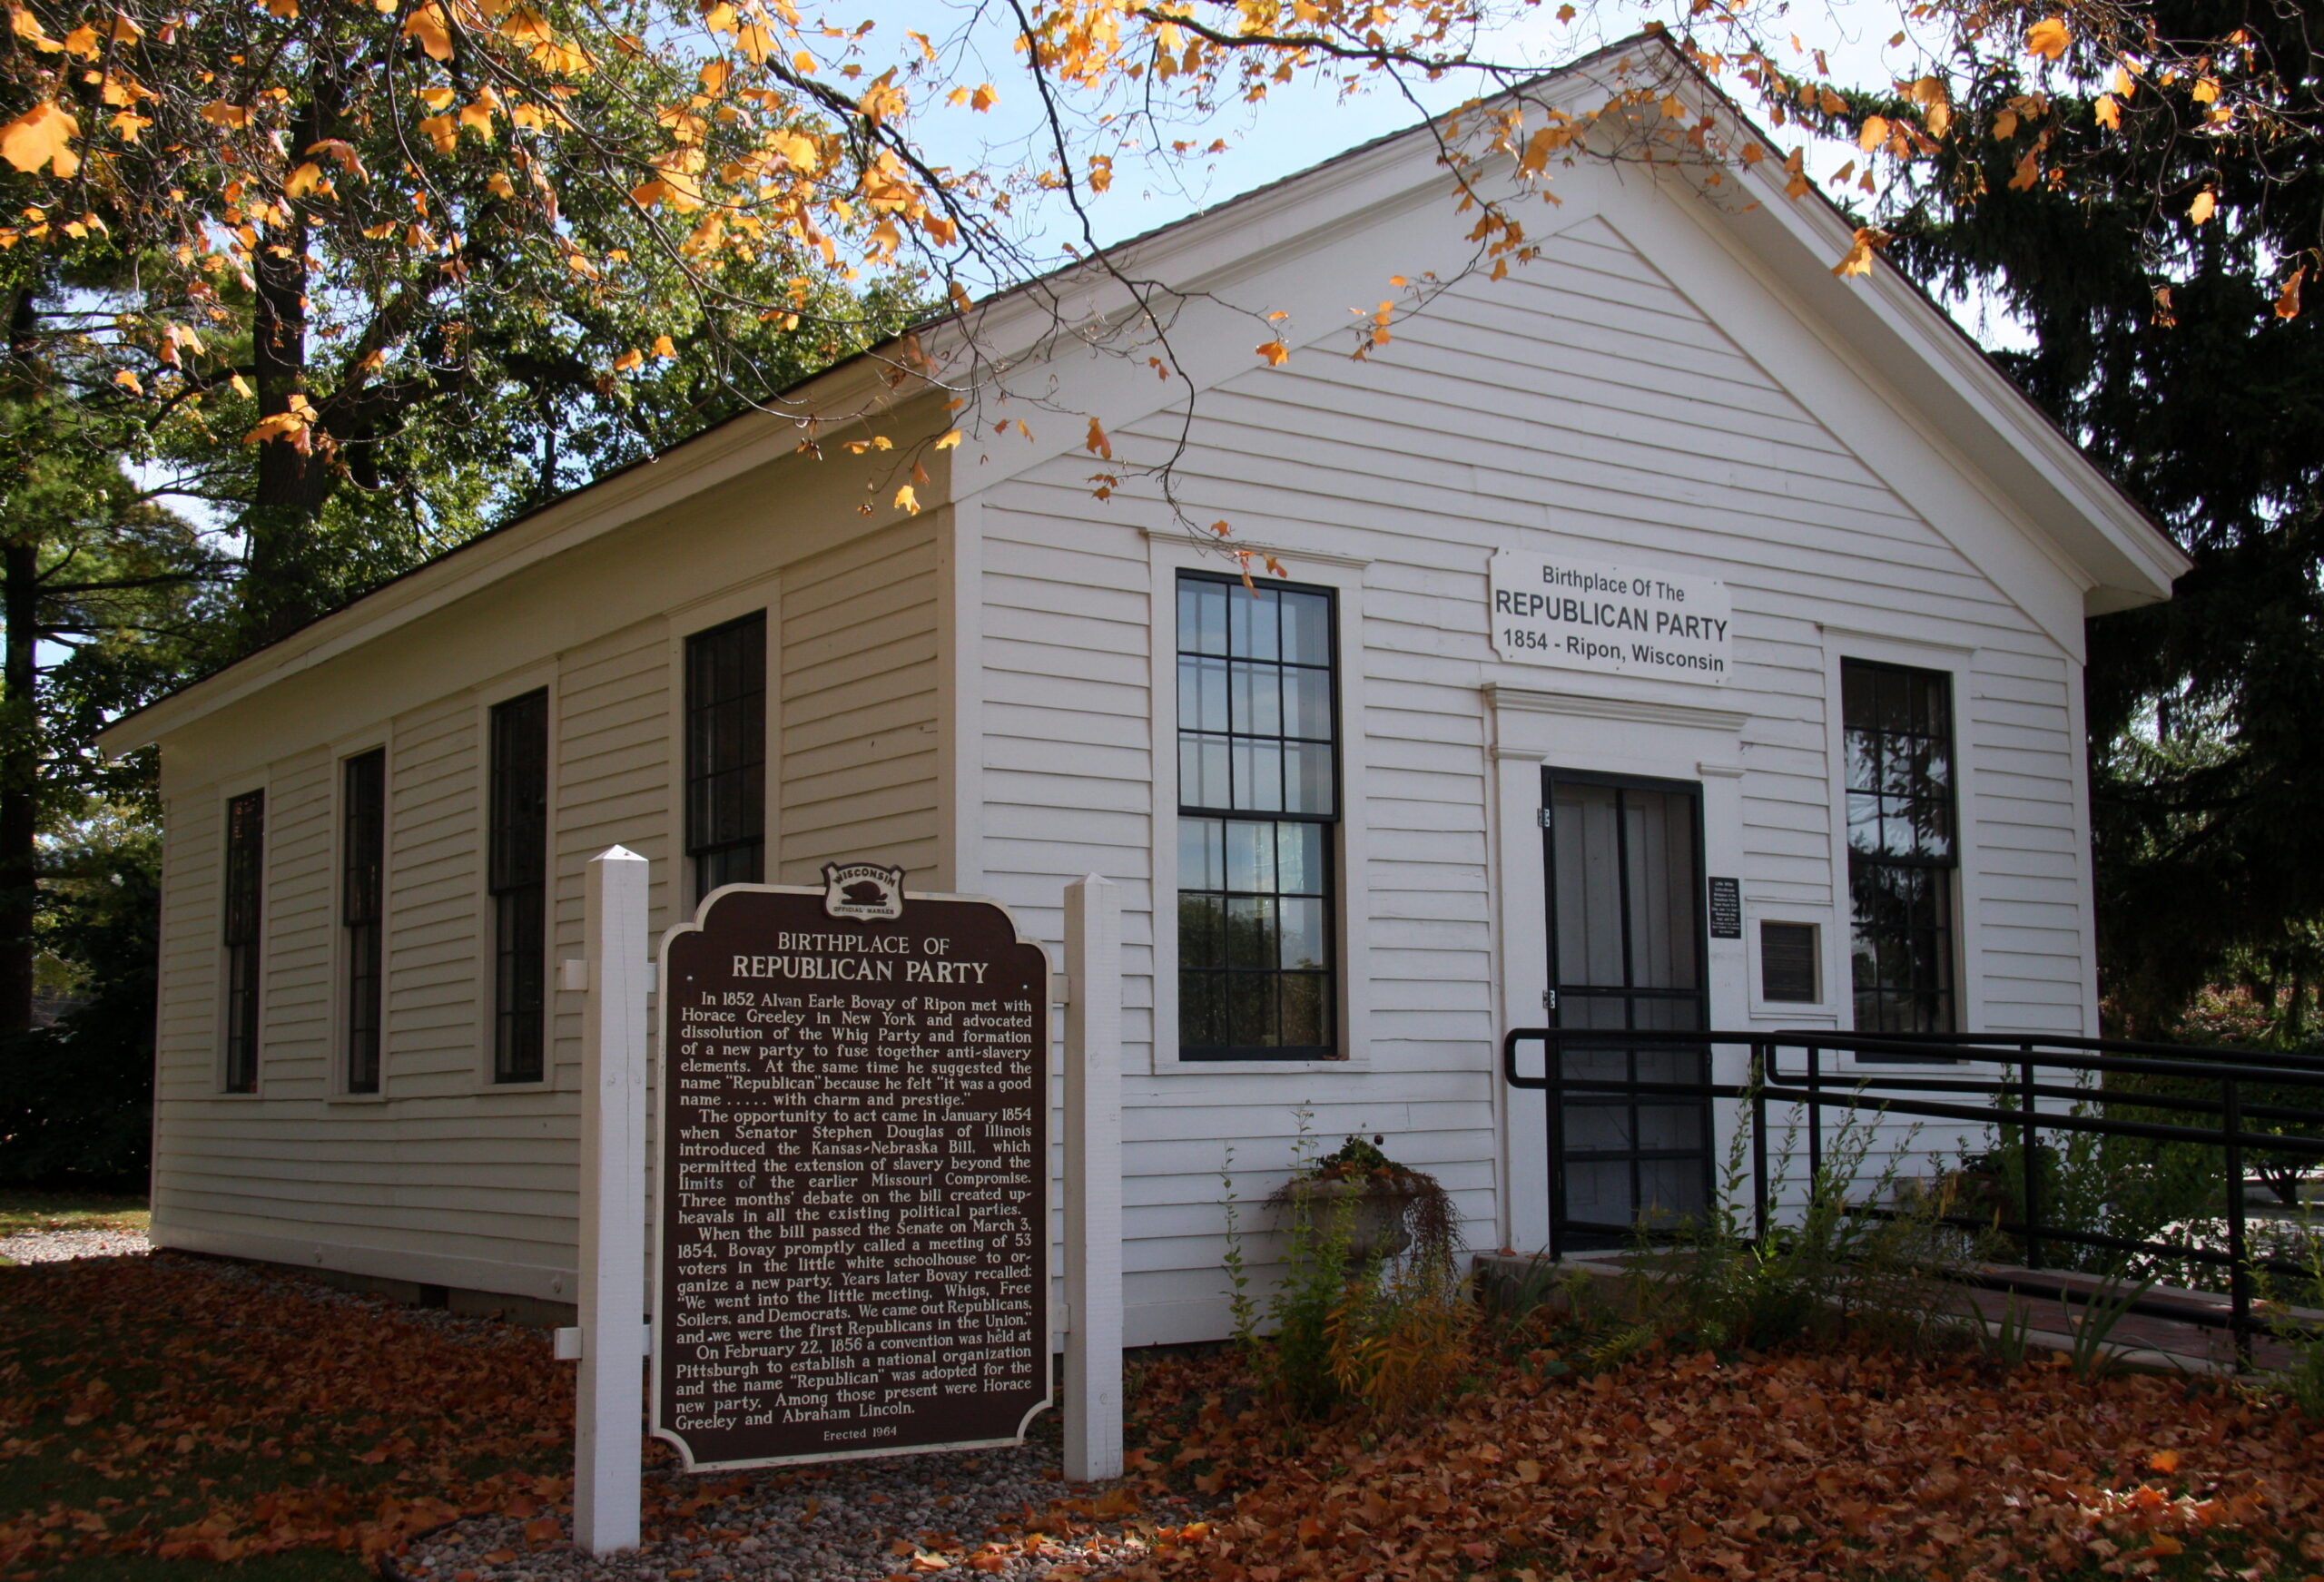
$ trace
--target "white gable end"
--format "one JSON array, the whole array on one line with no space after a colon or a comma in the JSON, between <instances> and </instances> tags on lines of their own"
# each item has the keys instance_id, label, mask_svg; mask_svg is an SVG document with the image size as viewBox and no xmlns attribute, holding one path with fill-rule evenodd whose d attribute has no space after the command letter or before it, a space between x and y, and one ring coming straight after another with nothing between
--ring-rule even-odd
<instances>
[{"instance_id":1,"label":"white gable end","mask_svg":"<svg viewBox=\"0 0 2324 1582\"><path fill-rule=\"evenodd\" d=\"M1530 1244L1541 1165L1493 1066L1498 1031L1540 1014L1541 900L1512 901L1515 879L1541 861L1531 820L1542 765L1700 781L1710 870L1738 876L1747 915L1819 922L1827 985L1846 980L1845 841L1835 822L1837 664L1846 657L1908 663L1956 675L1965 836L1959 901L1977 961L1964 968L1969 1026L2095 1031L2077 703L2084 582L2013 515L1971 459L1918 427L1893 388L1716 238L1693 193L1628 172L1565 173L1541 256L1502 280L1460 280L1360 362L1345 326L1386 294L1385 279L1459 256L1450 201L1391 204L1366 228L1317 233L1236 280L1234 300L1258 310L1297 302L1288 363L1260 363L1256 319L1191 306L1177 325L1189 361L1223 370L1186 416L1160 382L1100 360L1068 365L1062 395L1098 412L1123 461L1160 461L1185 437L1173 484L1190 523L1230 522L1233 540L1277 553L1290 579L1333 587L1344 622L1347 959L1355 1034L1350 1068L1189 1066L1176 1057L1174 580L1179 568L1224 565L1135 481L1108 502L1091 498L1095 457L1064 450L1013 467L1001 445L960 464L980 663L963 678L962 881L1048 918L1066 879L1094 870L1123 881L1134 1075L1127 1086L1133 1331L1147 1341L1215 1332L1219 1320L1218 1175L1280 1166L1293 1111L1306 1106L1318 1136L1381 1131L1455 1187L1478 1238ZM1733 595L1736 673L1724 689L1545 669L1502 661L1488 635L1487 562L1503 548L1573 555L1721 580ZM1527 746L1489 701L1494 688L1573 715ZM1714 950L1724 1025L1753 1016L1744 945ZM1603 719L1626 708L1706 723L1669 735ZM1771 1013L1790 1025L1846 1025L1838 999Z\"/></svg>"}]
</instances>

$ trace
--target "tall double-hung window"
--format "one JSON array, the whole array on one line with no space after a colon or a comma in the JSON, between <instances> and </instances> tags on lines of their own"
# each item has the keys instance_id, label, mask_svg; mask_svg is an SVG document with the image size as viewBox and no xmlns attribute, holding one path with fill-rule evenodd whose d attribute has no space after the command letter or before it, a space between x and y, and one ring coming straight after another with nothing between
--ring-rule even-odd
<instances>
[{"instance_id":1,"label":"tall double-hung window","mask_svg":"<svg viewBox=\"0 0 2324 1582\"><path fill-rule=\"evenodd\" d=\"M261 1003L261 947L265 793L261 790L236 796L227 802L222 943L225 958L225 1004L222 1087L228 1094L257 1092Z\"/></svg>"},{"instance_id":2,"label":"tall double-hung window","mask_svg":"<svg viewBox=\"0 0 2324 1582\"><path fill-rule=\"evenodd\" d=\"M1954 734L1947 673L1886 664L1844 660L1842 673L1855 1027L1862 1033L1938 1033L1956 1030L1955 914L1957 853Z\"/></svg>"},{"instance_id":3,"label":"tall double-hung window","mask_svg":"<svg viewBox=\"0 0 2324 1582\"><path fill-rule=\"evenodd\" d=\"M1334 610L1329 592L1185 571L1177 580L1179 1053L1183 1059L1327 1058L1338 1056L1334 828L1340 817Z\"/></svg>"},{"instance_id":4,"label":"tall double-hung window","mask_svg":"<svg viewBox=\"0 0 2324 1582\"><path fill-rule=\"evenodd\" d=\"M493 1074L495 1082L534 1082L545 1077L545 985L549 725L548 693L543 688L495 705L490 715L488 885L494 916L494 1000Z\"/></svg>"},{"instance_id":5,"label":"tall double-hung window","mask_svg":"<svg viewBox=\"0 0 2324 1582\"><path fill-rule=\"evenodd\" d=\"M378 1094L380 1084L384 948L385 751L374 750L345 760L342 769L342 840L340 896L344 953L344 1087L351 1095Z\"/></svg>"},{"instance_id":6,"label":"tall double-hung window","mask_svg":"<svg viewBox=\"0 0 2324 1582\"><path fill-rule=\"evenodd\" d=\"M761 883L764 870L766 619L762 611L689 637L686 645L686 761L685 841L697 899L727 883Z\"/></svg>"}]
</instances>

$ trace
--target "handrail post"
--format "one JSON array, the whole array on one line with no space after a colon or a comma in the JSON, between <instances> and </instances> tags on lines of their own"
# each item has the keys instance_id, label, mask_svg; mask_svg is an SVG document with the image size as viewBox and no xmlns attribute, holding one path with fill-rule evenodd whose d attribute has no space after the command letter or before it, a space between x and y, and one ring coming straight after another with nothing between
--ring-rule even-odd
<instances>
[{"instance_id":1,"label":"handrail post","mask_svg":"<svg viewBox=\"0 0 2324 1582\"><path fill-rule=\"evenodd\" d=\"M2231 1322L2238 1371L2247 1368L2251 1361L2251 1295L2246 1216L2240 1085L2234 1077L2222 1078L2222 1117L2228 1196L2227 1211L2230 1261L2230 1274Z\"/></svg>"},{"instance_id":2,"label":"handrail post","mask_svg":"<svg viewBox=\"0 0 2324 1582\"><path fill-rule=\"evenodd\" d=\"M1765 1077L1768 1066L1768 1043L1756 1040L1751 1046L1749 1075L1751 1111L1755 1233L1756 1243L1764 1243L1768 1234L1768 1164L1766 1135L1766 1107Z\"/></svg>"},{"instance_id":3,"label":"handrail post","mask_svg":"<svg viewBox=\"0 0 2324 1582\"><path fill-rule=\"evenodd\" d=\"M1820 1046L1811 1037L1806 1044L1806 1085L1808 1091L1808 1159L1810 1169L1808 1200L1811 1206L1817 1202L1823 1186L1822 1162L1820 1083Z\"/></svg>"},{"instance_id":4,"label":"handrail post","mask_svg":"<svg viewBox=\"0 0 2324 1582\"><path fill-rule=\"evenodd\" d=\"M2042 1202L2039 1183L2041 1162L2036 1111L2037 1098L2033 1041L2021 1042L2021 1089L2025 1118L2022 1131L2024 1243L2026 1267L2037 1270L2043 1267L2039 1232Z\"/></svg>"},{"instance_id":5,"label":"handrail post","mask_svg":"<svg viewBox=\"0 0 2324 1582\"><path fill-rule=\"evenodd\" d=\"M1549 1210L1548 1255L1552 1263L1562 1261L1561 1224L1565 1211L1563 1177L1562 1051L1556 1029L1543 1029L1546 1173Z\"/></svg>"}]
</instances>

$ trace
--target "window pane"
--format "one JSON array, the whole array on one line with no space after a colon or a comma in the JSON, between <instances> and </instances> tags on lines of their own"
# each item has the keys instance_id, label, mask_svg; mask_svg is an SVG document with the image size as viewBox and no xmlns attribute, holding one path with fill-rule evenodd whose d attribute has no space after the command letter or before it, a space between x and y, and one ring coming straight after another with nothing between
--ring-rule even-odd
<instances>
[{"instance_id":1,"label":"window pane","mask_svg":"<svg viewBox=\"0 0 2324 1582\"><path fill-rule=\"evenodd\" d=\"M1278 811L1284 810L1284 748L1276 742L1255 742L1236 737L1232 742L1234 808L1256 811Z\"/></svg>"},{"instance_id":2,"label":"window pane","mask_svg":"<svg viewBox=\"0 0 2324 1582\"><path fill-rule=\"evenodd\" d=\"M1326 874L1324 843L1326 826L1305 822L1285 822L1275 825L1279 888L1284 894L1321 895L1324 892Z\"/></svg>"},{"instance_id":3,"label":"window pane","mask_svg":"<svg viewBox=\"0 0 2324 1582\"><path fill-rule=\"evenodd\" d=\"M1224 822L1216 819L1180 818L1179 826L1178 885L1182 891L1217 890L1224 887Z\"/></svg>"},{"instance_id":4,"label":"window pane","mask_svg":"<svg viewBox=\"0 0 2324 1582\"><path fill-rule=\"evenodd\" d=\"M1233 1046L1248 1048L1272 1048L1279 1044L1277 1012L1277 977L1269 973L1235 973L1226 977L1228 1036Z\"/></svg>"},{"instance_id":5,"label":"window pane","mask_svg":"<svg viewBox=\"0 0 2324 1582\"><path fill-rule=\"evenodd\" d=\"M1275 901L1272 898L1232 897L1227 901L1226 921L1227 963L1229 968L1271 969L1278 965L1278 935Z\"/></svg>"},{"instance_id":6,"label":"window pane","mask_svg":"<svg viewBox=\"0 0 2324 1582\"><path fill-rule=\"evenodd\" d=\"M1286 590L1281 594L1283 615L1283 659L1302 665L1328 666L1333 663L1330 642L1330 602L1324 594Z\"/></svg>"},{"instance_id":7,"label":"window pane","mask_svg":"<svg viewBox=\"0 0 2324 1582\"><path fill-rule=\"evenodd\" d=\"M1236 657L1273 660L1281 658L1279 636L1279 595L1275 589L1261 587L1254 591L1228 590L1228 652Z\"/></svg>"},{"instance_id":8,"label":"window pane","mask_svg":"<svg viewBox=\"0 0 2324 1582\"><path fill-rule=\"evenodd\" d=\"M1289 811L1328 816L1335 811L1335 774L1332 747L1328 743L1292 742L1283 748L1284 810Z\"/></svg>"},{"instance_id":9,"label":"window pane","mask_svg":"<svg viewBox=\"0 0 2324 1582\"><path fill-rule=\"evenodd\" d=\"M1281 737L1285 732L1281 692L1283 673L1279 665L1235 663L1232 674L1230 728L1239 734Z\"/></svg>"},{"instance_id":10,"label":"window pane","mask_svg":"<svg viewBox=\"0 0 2324 1582\"><path fill-rule=\"evenodd\" d=\"M1242 893L1271 893L1276 889L1276 825L1249 820L1234 820L1226 822L1226 889Z\"/></svg>"},{"instance_id":11,"label":"window pane","mask_svg":"<svg viewBox=\"0 0 2324 1582\"><path fill-rule=\"evenodd\" d=\"M1179 903L1179 945L1180 965L1183 969L1212 969L1225 967L1226 911L1220 897L1203 895L1182 895Z\"/></svg>"},{"instance_id":12,"label":"window pane","mask_svg":"<svg viewBox=\"0 0 2324 1582\"><path fill-rule=\"evenodd\" d=\"M1329 741L1332 736L1331 673L1289 666L1282 671L1283 715L1285 734L1320 741Z\"/></svg>"},{"instance_id":13,"label":"window pane","mask_svg":"<svg viewBox=\"0 0 2324 1582\"><path fill-rule=\"evenodd\" d=\"M1279 966L1287 969L1319 969L1328 965L1324 905L1320 899L1289 898L1278 901L1281 936Z\"/></svg>"},{"instance_id":14,"label":"window pane","mask_svg":"<svg viewBox=\"0 0 2324 1582\"><path fill-rule=\"evenodd\" d=\"M1185 735L1180 738L1180 800L1182 806L1223 809L1234 806L1229 763L1229 745L1226 737Z\"/></svg>"},{"instance_id":15,"label":"window pane","mask_svg":"<svg viewBox=\"0 0 2324 1582\"><path fill-rule=\"evenodd\" d=\"M1182 970L1179 979L1180 1040L1182 1046L1219 1047L1227 1044L1224 1012L1226 976L1220 973Z\"/></svg>"},{"instance_id":16,"label":"window pane","mask_svg":"<svg viewBox=\"0 0 2324 1582\"><path fill-rule=\"evenodd\" d=\"M1876 789L1876 761L1879 738L1876 732L1851 728L1844 732L1846 786L1851 791L1870 791Z\"/></svg>"},{"instance_id":17,"label":"window pane","mask_svg":"<svg viewBox=\"0 0 2324 1582\"><path fill-rule=\"evenodd\" d=\"M1187 731L1225 732L1229 727L1227 703L1227 667L1224 660L1181 655L1178 671L1179 729Z\"/></svg>"},{"instance_id":18,"label":"window pane","mask_svg":"<svg viewBox=\"0 0 2324 1582\"><path fill-rule=\"evenodd\" d=\"M1281 978L1281 1043L1286 1047L1324 1047L1332 1044L1328 994L1329 978L1322 973L1293 973Z\"/></svg>"},{"instance_id":19,"label":"window pane","mask_svg":"<svg viewBox=\"0 0 2324 1582\"><path fill-rule=\"evenodd\" d=\"M1226 633L1228 585L1210 580L1182 579L1179 585L1180 603L1178 644L1180 651L1224 657L1227 651Z\"/></svg>"}]
</instances>

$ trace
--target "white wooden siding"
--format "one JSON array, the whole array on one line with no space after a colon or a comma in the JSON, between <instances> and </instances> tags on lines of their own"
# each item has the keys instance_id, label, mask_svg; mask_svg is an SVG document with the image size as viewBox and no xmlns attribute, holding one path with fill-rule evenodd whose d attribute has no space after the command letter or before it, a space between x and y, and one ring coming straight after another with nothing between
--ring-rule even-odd
<instances>
[{"instance_id":1,"label":"white wooden siding","mask_svg":"<svg viewBox=\"0 0 2324 1582\"><path fill-rule=\"evenodd\" d=\"M585 863L616 842L651 860L654 927L666 926L680 886L673 866L681 684L674 663L686 618L626 618L617 599L576 606L572 590L546 580L469 617L504 640L431 649L429 634L399 634L368 676L425 665L438 692L382 722L324 705L278 724L259 699L229 723L234 790L262 778L268 789L262 1094L254 1099L217 1095L221 791L172 787L167 864L156 1235L164 1243L567 1301L576 1232L579 999L550 988L547 1081L500 1088L489 1082L491 917L485 888L486 752L489 705L543 684L552 692L550 961L578 950ZM822 861L875 853L928 874L937 862L937 528L931 518L781 538L747 521L736 535L759 572L778 572L782 595L768 679L782 701L771 832L787 878L812 878ZM300 726L333 736L384 727L390 743L384 1097L336 1100L336 752L300 743ZM714 596L753 564L723 546L678 562L676 586L652 590L665 609ZM670 523L630 551L669 575ZM526 634L555 634L556 649L527 646Z\"/></svg>"},{"instance_id":2,"label":"white wooden siding","mask_svg":"<svg viewBox=\"0 0 2324 1582\"><path fill-rule=\"evenodd\" d=\"M780 625L781 814L772 879L791 883L820 882L825 862L872 859L905 866L921 885L938 863L940 791L938 771L940 697L937 609L940 597L935 521L925 516L859 539L785 570Z\"/></svg>"}]
</instances>

